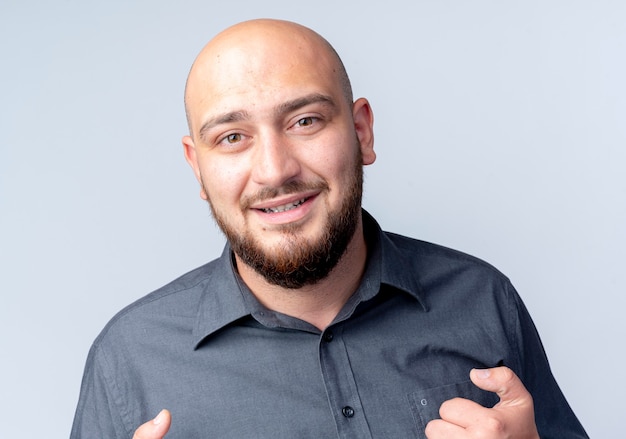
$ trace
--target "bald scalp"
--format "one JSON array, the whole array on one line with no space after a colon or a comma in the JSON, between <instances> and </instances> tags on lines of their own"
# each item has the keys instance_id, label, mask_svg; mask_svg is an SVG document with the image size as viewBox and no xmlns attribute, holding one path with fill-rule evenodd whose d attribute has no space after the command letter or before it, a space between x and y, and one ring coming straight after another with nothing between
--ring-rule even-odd
<instances>
[{"instance_id":1,"label":"bald scalp","mask_svg":"<svg viewBox=\"0 0 626 439\"><path fill-rule=\"evenodd\" d=\"M185 111L190 134L193 138L194 131L192 124L192 102L196 92L194 89L198 83L202 83L203 77L210 69L216 68L216 59L219 60L219 53L235 50L249 50L254 46L275 46L281 43L292 45L297 41L311 51L315 51L319 57L328 60L332 68L332 72L341 90L347 105L351 108L353 101L353 96L351 84L344 65L339 55L329 42L320 35L311 29L296 23L282 20L266 19L258 19L238 23L228 28L218 34L204 46L192 65L186 81L184 96ZM292 52L285 54L285 62L298 57L298 53Z\"/></svg>"}]
</instances>

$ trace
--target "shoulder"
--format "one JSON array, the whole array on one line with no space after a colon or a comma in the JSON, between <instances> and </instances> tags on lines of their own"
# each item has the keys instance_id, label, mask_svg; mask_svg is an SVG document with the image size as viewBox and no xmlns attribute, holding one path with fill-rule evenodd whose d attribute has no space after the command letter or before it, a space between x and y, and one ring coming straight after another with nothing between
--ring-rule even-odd
<instances>
[{"instance_id":1,"label":"shoulder","mask_svg":"<svg viewBox=\"0 0 626 439\"><path fill-rule=\"evenodd\" d=\"M461 251L437 244L390 232L384 232L384 236L392 245L399 254L417 268L424 270L433 271L468 270L492 277L507 281L508 279L505 275L491 264L480 258Z\"/></svg>"},{"instance_id":2,"label":"shoulder","mask_svg":"<svg viewBox=\"0 0 626 439\"><path fill-rule=\"evenodd\" d=\"M151 331L163 332L163 328L176 324L191 327L197 316L199 303L205 293L211 290L212 280L219 270L219 258L195 269L179 277L171 282L148 294L128 305L114 315L103 329L94 342L94 346L106 345L112 341L116 344L136 338L139 334Z\"/></svg>"},{"instance_id":3,"label":"shoulder","mask_svg":"<svg viewBox=\"0 0 626 439\"><path fill-rule=\"evenodd\" d=\"M426 308L456 309L459 305L471 309L492 306L507 314L513 313L518 304L518 296L508 277L488 262L464 252L436 244L393 233L385 232L383 239L383 266L384 278L396 280L397 284L408 286L410 291L415 291Z\"/></svg>"}]
</instances>

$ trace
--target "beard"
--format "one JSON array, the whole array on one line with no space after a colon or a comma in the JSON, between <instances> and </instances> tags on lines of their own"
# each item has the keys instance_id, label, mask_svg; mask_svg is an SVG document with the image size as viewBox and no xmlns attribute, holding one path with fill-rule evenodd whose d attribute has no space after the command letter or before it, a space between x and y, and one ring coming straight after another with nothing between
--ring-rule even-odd
<instances>
[{"instance_id":1,"label":"beard","mask_svg":"<svg viewBox=\"0 0 626 439\"><path fill-rule=\"evenodd\" d=\"M318 239L311 241L299 235L299 225L290 224L280 227L284 238L281 243L274 248L266 248L251 230L237 230L227 221L226 216L217 211L209 199L209 203L213 217L229 242L233 251L243 262L265 278L271 284L290 289L298 289L307 285L312 285L327 277L342 257L354 235L360 218L363 186L363 171L360 148L358 158L339 208L328 212L322 227L322 234ZM311 184L295 181L278 188L266 188L254 197L254 200L260 200L282 194L286 194L313 189L330 190L325 182ZM245 206L250 204L252 200L242 202L242 211L246 210Z\"/></svg>"}]
</instances>

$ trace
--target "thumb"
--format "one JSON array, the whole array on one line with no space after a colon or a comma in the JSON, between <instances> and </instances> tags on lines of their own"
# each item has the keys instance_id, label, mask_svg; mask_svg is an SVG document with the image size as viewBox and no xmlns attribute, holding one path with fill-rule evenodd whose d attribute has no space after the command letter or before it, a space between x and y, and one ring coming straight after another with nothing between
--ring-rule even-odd
<instances>
[{"instance_id":1,"label":"thumb","mask_svg":"<svg viewBox=\"0 0 626 439\"><path fill-rule=\"evenodd\" d=\"M514 404L522 402L526 403L532 401L532 397L526 389L521 381L512 370L507 367L502 366L488 369L473 369L470 373L470 379L476 386L484 390L496 393L500 399L499 406L507 404Z\"/></svg>"},{"instance_id":2,"label":"thumb","mask_svg":"<svg viewBox=\"0 0 626 439\"><path fill-rule=\"evenodd\" d=\"M155 418L141 425L135 432L133 439L162 439L169 430L171 422L171 415L169 411L164 408Z\"/></svg>"}]
</instances>

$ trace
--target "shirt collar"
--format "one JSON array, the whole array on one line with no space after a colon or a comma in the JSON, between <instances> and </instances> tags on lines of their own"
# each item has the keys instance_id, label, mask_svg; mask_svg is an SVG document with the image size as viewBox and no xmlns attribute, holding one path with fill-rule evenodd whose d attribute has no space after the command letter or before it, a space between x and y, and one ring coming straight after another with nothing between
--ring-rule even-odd
<instances>
[{"instance_id":1,"label":"shirt collar","mask_svg":"<svg viewBox=\"0 0 626 439\"><path fill-rule=\"evenodd\" d=\"M362 283L362 287L369 282L376 285L375 294L368 293L362 300L371 299L380 289L380 285L387 285L410 295L418 300L425 312L427 308L419 278L421 273L416 273L415 266L415 260L417 256L412 249L401 248L400 242L406 242L406 238L382 230L377 222L367 211L363 210L363 218L364 230L368 251L368 265Z\"/></svg>"},{"instance_id":2,"label":"shirt collar","mask_svg":"<svg viewBox=\"0 0 626 439\"><path fill-rule=\"evenodd\" d=\"M208 266L212 268L206 278L203 286L204 290L199 303L199 308L192 334L195 349L204 339L220 329L250 314L241 292L230 246L226 244L220 257Z\"/></svg>"},{"instance_id":3,"label":"shirt collar","mask_svg":"<svg viewBox=\"0 0 626 439\"><path fill-rule=\"evenodd\" d=\"M393 234L383 232L377 222L367 211L363 210L364 232L368 250L368 261L361 285L346 305L353 309L360 303L376 296L380 290L380 286L384 284L406 293L417 299L425 311L427 310L419 280L419 275L415 273L413 262L414 254L406 254L406 250L398 246ZM200 301L199 309L193 331L194 349L207 337L222 328L238 320L251 315L251 301L244 298L246 294L251 294L243 284L236 271L230 246L227 243L221 256L214 263L209 265L212 269L203 283L204 293Z\"/></svg>"}]
</instances>

